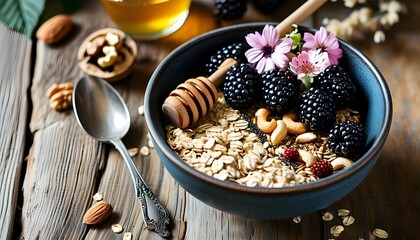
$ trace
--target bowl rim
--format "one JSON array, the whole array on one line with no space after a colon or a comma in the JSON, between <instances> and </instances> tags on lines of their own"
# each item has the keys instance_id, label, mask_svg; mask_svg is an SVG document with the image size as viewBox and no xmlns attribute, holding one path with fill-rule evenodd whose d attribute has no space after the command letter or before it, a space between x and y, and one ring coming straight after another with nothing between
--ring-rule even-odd
<instances>
[{"instance_id":1,"label":"bowl rim","mask_svg":"<svg viewBox=\"0 0 420 240\"><path fill-rule=\"evenodd\" d=\"M346 47L353 52L365 62L371 70L379 84L384 100L384 111L382 117L384 121L377 138L373 142L371 146L354 164L344 171L340 171L332 175L313 182L279 188L257 187L250 187L227 181L220 180L200 172L189 165L171 150L164 139L160 139L157 131L155 127L157 123L152 120L150 114L150 96L152 92L153 86L163 66L172 61L180 54L198 41L204 41L230 30L234 30L238 31L250 28L262 27L266 24L276 25L279 23L273 22L255 22L253 23L243 23L219 28L200 35L186 42L175 49L168 55L164 59L155 70L151 77L146 89L145 96L145 116L147 125L151 136L157 146L164 155L174 164L183 171L191 175L195 178L224 189L232 191L259 194L265 194L284 195L315 191L337 183L349 177L362 169L370 162L374 160L374 156L378 154L382 149L385 142L391 126L392 116L392 101L390 91L386 82L379 70L367 56L345 41L339 38L340 44ZM299 25L299 29L305 31L313 31L316 29Z\"/></svg>"}]
</instances>

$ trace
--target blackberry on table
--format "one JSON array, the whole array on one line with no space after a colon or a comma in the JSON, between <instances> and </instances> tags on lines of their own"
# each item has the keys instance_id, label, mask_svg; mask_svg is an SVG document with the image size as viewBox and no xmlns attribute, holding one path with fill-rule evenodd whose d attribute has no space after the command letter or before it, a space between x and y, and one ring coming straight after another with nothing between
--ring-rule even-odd
<instances>
[{"instance_id":1,"label":"blackberry on table","mask_svg":"<svg viewBox=\"0 0 420 240\"><path fill-rule=\"evenodd\" d=\"M299 115L301 121L305 124L312 130L324 130L328 131L333 125L335 121L336 117L336 107L332 98L327 93L322 90L314 88L312 88L303 94L299 106Z\"/></svg>"},{"instance_id":2,"label":"blackberry on table","mask_svg":"<svg viewBox=\"0 0 420 240\"><path fill-rule=\"evenodd\" d=\"M262 78L263 103L272 111L282 114L290 110L294 105L297 101L300 91L299 92L300 81L297 80L296 75L292 74L289 70L271 70L263 73Z\"/></svg>"},{"instance_id":3,"label":"blackberry on table","mask_svg":"<svg viewBox=\"0 0 420 240\"><path fill-rule=\"evenodd\" d=\"M260 81L258 71L250 65L246 63L235 64L227 73L223 85L223 93L227 104L234 108L241 109L245 108L250 107L255 100L259 93L259 83Z\"/></svg>"},{"instance_id":4,"label":"blackberry on table","mask_svg":"<svg viewBox=\"0 0 420 240\"><path fill-rule=\"evenodd\" d=\"M222 64L222 62L228 58L232 58L240 61L244 58L244 54L246 50L245 44L241 43L233 43L233 44L223 47L210 57L209 61L205 65L205 69L207 74L210 75L216 71L218 67Z\"/></svg>"},{"instance_id":5,"label":"blackberry on table","mask_svg":"<svg viewBox=\"0 0 420 240\"><path fill-rule=\"evenodd\" d=\"M263 13L270 13L274 12L280 8L284 2L284 0L252 0L252 1L254 5L257 10Z\"/></svg>"},{"instance_id":6,"label":"blackberry on table","mask_svg":"<svg viewBox=\"0 0 420 240\"><path fill-rule=\"evenodd\" d=\"M342 107L347 106L349 102L353 99L355 95L356 89L349 74L342 66L338 65L332 65L327 68L315 78L315 83L317 87L323 90L332 95L337 107Z\"/></svg>"},{"instance_id":7,"label":"blackberry on table","mask_svg":"<svg viewBox=\"0 0 420 240\"><path fill-rule=\"evenodd\" d=\"M247 9L246 2L246 0L216 0L215 2L216 12L216 16L223 20L229 21L232 20L236 20L242 18Z\"/></svg>"},{"instance_id":8,"label":"blackberry on table","mask_svg":"<svg viewBox=\"0 0 420 240\"><path fill-rule=\"evenodd\" d=\"M348 120L347 121L337 124L331 129L328 136L329 138L328 144L330 149L338 156L351 157L355 155L363 149L366 142L366 134L363 128L358 124L352 121Z\"/></svg>"}]
</instances>

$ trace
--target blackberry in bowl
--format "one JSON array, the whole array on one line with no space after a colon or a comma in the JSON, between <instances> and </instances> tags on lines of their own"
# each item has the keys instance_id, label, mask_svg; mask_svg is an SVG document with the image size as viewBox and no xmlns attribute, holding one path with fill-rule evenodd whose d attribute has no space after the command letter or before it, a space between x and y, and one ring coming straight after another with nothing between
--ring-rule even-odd
<instances>
[{"instance_id":1,"label":"blackberry in bowl","mask_svg":"<svg viewBox=\"0 0 420 240\"><path fill-rule=\"evenodd\" d=\"M301 121L307 125L311 130L325 130L330 128L334 124L336 117L336 106L334 102L332 97L326 92L320 89L311 88L311 89L303 94L299 106L299 113Z\"/></svg>"},{"instance_id":2,"label":"blackberry in bowl","mask_svg":"<svg viewBox=\"0 0 420 240\"><path fill-rule=\"evenodd\" d=\"M313 171L322 172L322 178L316 181L281 187L267 187L248 185L244 185L220 179L228 177L221 172L216 178L194 168L182 159L170 146L168 142L167 122L161 109L164 101L172 90L189 78L203 75L205 71L205 66L210 56L227 45L243 41L246 35L256 31L261 32L267 23L251 23L231 26L215 30L202 35L180 46L167 56L154 72L148 84L145 97L145 118L156 150L164 166L175 180L190 194L208 205L225 212L248 218L261 219L284 219L302 215L325 208L344 197L360 184L373 167L378 159L390 128L392 112L391 97L386 83L381 74L372 62L362 53L344 41L338 40L344 56L340 59L340 64L351 76L356 90L354 98L350 106L357 106L363 117L361 121L365 134L365 141L353 164L346 169L327 175L331 172L329 164L321 164ZM227 133L218 133L216 128L206 128L206 126L198 126L205 132L221 138L226 134L233 139L238 138L235 131ZM226 108L220 101L217 107L207 114L204 119L211 119L212 115L219 114ZM204 142L204 147L221 148L222 140ZM176 144L187 145L192 149L202 147L199 142L180 141ZM237 144L237 148L246 149L247 141L232 140L231 145ZM235 125L239 132L246 121L239 119L234 119ZM283 156L277 160L272 160L280 165L284 159L291 167L297 162L285 160ZM217 170L219 164L212 162L212 156L208 156L208 163ZM298 27L299 32L313 32L317 31L310 28ZM233 116L229 114L225 114L225 120L221 120L218 124L223 125ZM229 162L233 161L228 153L222 161ZM265 147L254 150L263 152ZM256 146L264 146L263 143L256 143ZM271 118L266 118L267 122L271 122ZM250 168L254 165L250 164L245 166ZM253 154L248 156L252 160Z\"/></svg>"},{"instance_id":3,"label":"blackberry in bowl","mask_svg":"<svg viewBox=\"0 0 420 240\"><path fill-rule=\"evenodd\" d=\"M223 91L227 104L236 108L245 108L250 107L259 92L260 78L256 70L250 65L245 63L235 65L228 71L224 82L222 87Z\"/></svg>"},{"instance_id":4,"label":"blackberry in bowl","mask_svg":"<svg viewBox=\"0 0 420 240\"><path fill-rule=\"evenodd\" d=\"M291 109L294 106L298 99L300 82L289 70L271 70L263 73L262 76L262 92L264 105L268 107L271 111L279 113L285 113Z\"/></svg>"}]
</instances>

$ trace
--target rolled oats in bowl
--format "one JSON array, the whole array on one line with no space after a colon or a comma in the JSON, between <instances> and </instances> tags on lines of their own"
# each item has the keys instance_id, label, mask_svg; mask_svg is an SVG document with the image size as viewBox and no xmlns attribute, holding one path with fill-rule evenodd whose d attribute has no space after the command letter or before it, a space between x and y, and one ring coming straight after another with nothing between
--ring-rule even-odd
<instances>
[{"instance_id":1,"label":"rolled oats in bowl","mask_svg":"<svg viewBox=\"0 0 420 240\"><path fill-rule=\"evenodd\" d=\"M217 106L204 118L199 121L195 126L185 129L178 128L171 124L166 124L167 140L170 147L182 159L192 167L197 170L220 180L225 180L251 187L280 187L289 186L316 181L320 178L312 172L311 167L318 161L327 161L333 163L337 157L328 146L328 136L308 132L297 135L287 135L279 145L272 145L269 133L265 139L259 136L265 135L252 120L250 116L227 105L223 96L220 92ZM349 109L343 109L337 113L337 122L343 122L349 119L358 122L359 115L356 111ZM285 157L284 151L291 148L296 149L300 157L295 161L291 161ZM308 142L300 143L301 136L309 134L316 136ZM336 167L335 171L340 171L344 166ZM311 158L316 160L311 162Z\"/></svg>"}]
</instances>

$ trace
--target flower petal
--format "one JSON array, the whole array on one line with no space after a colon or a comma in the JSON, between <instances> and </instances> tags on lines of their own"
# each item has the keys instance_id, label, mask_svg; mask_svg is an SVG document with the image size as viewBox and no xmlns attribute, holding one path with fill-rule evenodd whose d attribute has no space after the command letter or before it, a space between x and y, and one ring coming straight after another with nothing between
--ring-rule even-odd
<instances>
[{"instance_id":1,"label":"flower petal","mask_svg":"<svg viewBox=\"0 0 420 240\"><path fill-rule=\"evenodd\" d=\"M278 53L279 52L275 52L272 54L272 58L271 58L273 62L278 68L282 69L286 68L289 62L289 58L284 54Z\"/></svg>"},{"instance_id":2,"label":"flower petal","mask_svg":"<svg viewBox=\"0 0 420 240\"><path fill-rule=\"evenodd\" d=\"M285 54L290 52L292 47L293 41L292 39L288 38L287 38L282 41L277 46L274 50L274 52L282 53Z\"/></svg>"},{"instance_id":3,"label":"flower petal","mask_svg":"<svg viewBox=\"0 0 420 240\"><path fill-rule=\"evenodd\" d=\"M266 58L262 58L261 60L260 58L260 62L259 60L255 67L257 70L259 74L263 73L265 68L266 60Z\"/></svg>"},{"instance_id":4,"label":"flower petal","mask_svg":"<svg viewBox=\"0 0 420 240\"><path fill-rule=\"evenodd\" d=\"M274 48L278 43L279 42L278 33L274 26L270 25L265 25L265 26L262 33L262 37L264 40L266 45L270 46Z\"/></svg>"},{"instance_id":5,"label":"flower petal","mask_svg":"<svg viewBox=\"0 0 420 240\"><path fill-rule=\"evenodd\" d=\"M246 35L245 38L247 42L250 46L254 48L258 48L260 49L264 47L265 45L263 41L261 40L262 36L257 32L254 33L256 34L252 34L252 33Z\"/></svg>"},{"instance_id":6,"label":"flower petal","mask_svg":"<svg viewBox=\"0 0 420 240\"><path fill-rule=\"evenodd\" d=\"M274 63L273 62L271 58L264 57L257 63L256 68L259 74L261 74L272 69L274 69L276 68Z\"/></svg>"},{"instance_id":7,"label":"flower petal","mask_svg":"<svg viewBox=\"0 0 420 240\"><path fill-rule=\"evenodd\" d=\"M257 62L263 57L263 53L260 49L252 48L248 50L245 53L246 59L247 57L248 62L252 63L256 63Z\"/></svg>"},{"instance_id":8,"label":"flower petal","mask_svg":"<svg viewBox=\"0 0 420 240\"><path fill-rule=\"evenodd\" d=\"M302 47L303 52L304 51L307 51L318 48L318 44L316 40L314 35L310 33L306 32L304 34L304 43Z\"/></svg>"},{"instance_id":9,"label":"flower petal","mask_svg":"<svg viewBox=\"0 0 420 240\"><path fill-rule=\"evenodd\" d=\"M326 30L325 27L321 27L315 34L315 38L319 46L323 46L325 43L326 38L327 40L328 34Z\"/></svg>"}]
</instances>

